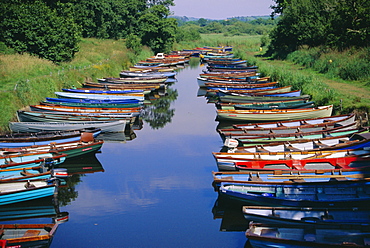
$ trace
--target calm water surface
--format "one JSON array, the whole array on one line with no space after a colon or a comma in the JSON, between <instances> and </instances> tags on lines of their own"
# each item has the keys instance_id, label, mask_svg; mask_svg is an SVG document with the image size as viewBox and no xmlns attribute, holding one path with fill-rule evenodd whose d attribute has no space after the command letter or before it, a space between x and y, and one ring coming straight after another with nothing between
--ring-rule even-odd
<instances>
[{"instance_id":1,"label":"calm water surface","mask_svg":"<svg viewBox=\"0 0 370 248\"><path fill-rule=\"evenodd\" d=\"M213 190L211 172L217 170L216 163L212 155L212 151L219 151L223 143L216 130L217 122L215 121L216 113L215 106L207 103L205 98L198 96L198 87L196 78L204 67L196 66L188 66L179 72L177 79L169 88L177 91L177 99L171 102L170 107L173 111L173 115L163 128L153 128L144 120L142 129L134 131L137 137L124 143L105 142L100 153L96 154L96 159L93 163L99 168L99 162L105 171L94 173L79 177L80 182L74 188L77 197L65 206L60 207L60 210L69 212L69 221L60 225L52 243L52 248L67 247L243 247L246 241L244 233L246 226L241 213L241 207L226 206L217 202L218 194Z\"/></svg>"},{"instance_id":2,"label":"calm water surface","mask_svg":"<svg viewBox=\"0 0 370 248\"><path fill-rule=\"evenodd\" d=\"M216 130L218 124L215 120L216 114L215 106L207 103L205 98L198 95L197 77L203 68L197 64L182 69L177 76L177 81L167 88L169 95L146 108L142 124L134 126L134 131L126 142L105 142L100 153L94 154L64 163L61 167L67 167L69 172L76 173L83 171L83 174L75 174L68 181L68 187L59 188L59 199L60 211L69 213L69 220L59 225L51 246L53 248L80 247L244 247L246 240L244 233L247 226L241 211L241 207L218 201L218 195L212 187L212 171L218 170L212 152L221 150L222 141ZM1 223L52 223L49 217L3 222ZM40 201L34 201L35 209L45 206L52 214L51 198ZM6 210L2 207L0 213ZM28 203L20 207L31 205ZM77 164L80 168L76 169Z\"/></svg>"}]
</instances>

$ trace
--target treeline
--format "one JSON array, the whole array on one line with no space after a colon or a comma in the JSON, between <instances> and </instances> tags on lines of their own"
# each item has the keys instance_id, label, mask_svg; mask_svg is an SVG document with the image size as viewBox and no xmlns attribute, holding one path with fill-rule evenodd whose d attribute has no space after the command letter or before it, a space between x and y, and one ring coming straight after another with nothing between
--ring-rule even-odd
<instances>
[{"instance_id":1,"label":"treeline","mask_svg":"<svg viewBox=\"0 0 370 248\"><path fill-rule=\"evenodd\" d=\"M267 16L265 17L260 17L256 18L248 17L237 17L229 19L223 20L210 20L202 18L195 20L188 20L187 18L179 17L175 17L178 21L180 30L196 32L203 34L222 33L226 36L243 35L267 35L277 23L277 19L272 19Z\"/></svg>"},{"instance_id":2,"label":"treeline","mask_svg":"<svg viewBox=\"0 0 370 248\"><path fill-rule=\"evenodd\" d=\"M154 51L169 51L175 39L177 24L176 20L172 18L167 18L170 13L169 6L174 5L173 0L72 0L38 0L34 1L24 0L2 0L0 7L0 27L3 32L0 38L0 49L9 51L9 48L18 53L27 53L47 59L57 63L70 61L79 49L79 42L81 38L119 39L128 38L128 43L134 50L143 45L150 47Z\"/></svg>"},{"instance_id":3,"label":"treeline","mask_svg":"<svg viewBox=\"0 0 370 248\"><path fill-rule=\"evenodd\" d=\"M271 41L269 49L271 54L276 54L283 57L289 53L297 50L303 47L316 47L320 46L324 48L335 49L339 51L354 47L361 48L368 46L370 37L370 1L366 0L274 0L276 4L273 8L273 15L280 15L278 25L271 31L270 36Z\"/></svg>"}]
</instances>

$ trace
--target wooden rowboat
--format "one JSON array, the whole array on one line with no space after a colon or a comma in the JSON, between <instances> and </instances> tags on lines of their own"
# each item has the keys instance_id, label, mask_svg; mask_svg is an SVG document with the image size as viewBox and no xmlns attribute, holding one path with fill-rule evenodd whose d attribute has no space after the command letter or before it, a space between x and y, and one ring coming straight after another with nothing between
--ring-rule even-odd
<instances>
[{"instance_id":1,"label":"wooden rowboat","mask_svg":"<svg viewBox=\"0 0 370 248\"><path fill-rule=\"evenodd\" d=\"M142 107L120 108L97 108L89 107L91 108L82 107L78 107L59 105L30 105L29 108L31 111L35 111L56 112L56 113L61 112L83 113L102 113L100 114L107 113L118 113L116 114L123 113L139 113L142 108Z\"/></svg>"},{"instance_id":2,"label":"wooden rowboat","mask_svg":"<svg viewBox=\"0 0 370 248\"><path fill-rule=\"evenodd\" d=\"M58 180L34 180L25 182L23 181L15 181L7 183L0 183L0 205L4 205L22 202L48 197L52 196L57 193Z\"/></svg>"},{"instance_id":3,"label":"wooden rowboat","mask_svg":"<svg viewBox=\"0 0 370 248\"><path fill-rule=\"evenodd\" d=\"M320 122L319 119L315 122L299 122L289 121L284 125L281 121L280 126L277 122L269 124L257 123L254 126L250 125L244 127L243 125L240 126L234 125L235 128L217 129L217 130L223 138L230 137L234 135L240 135L238 136L246 135L246 136L250 133L265 133L276 134L281 133L304 132L310 132L327 129L331 129L337 127L342 127L350 125L357 125L354 114L351 116L343 117L342 119L338 118L328 119L324 122ZM320 118L320 120L324 120L324 118Z\"/></svg>"},{"instance_id":4,"label":"wooden rowboat","mask_svg":"<svg viewBox=\"0 0 370 248\"><path fill-rule=\"evenodd\" d=\"M313 169L327 169L340 168L344 169L351 168L351 163L370 161L370 151L366 150L334 150L332 151L306 151L280 152L242 153L213 152L213 155L216 160L218 167L220 171L227 170L263 170L286 169L306 170ZM359 169L362 165L357 165Z\"/></svg>"},{"instance_id":5,"label":"wooden rowboat","mask_svg":"<svg viewBox=\"0 0 370 248\"><path fill-rule=\"evenodd\" d=\"M240 147L230 148L234 153L239 152L277 152L300 151L337 150L352 149L367 149L367 147L370 147L370 134L367 130L367 132L356 133L348 137L331 137L315 139L307 140L297 140L278 142L274 142L270 144L258 145L244 146Z\"/></svg>"},{"instance_id":6,"label":"wooden rowboat","mask_svg":"<svg viewBox=\"0 0 370 248\"><path fill-rule=\"evenodd\" d=\"M120 95L115 95L111 94L107 95L99 94L89 94L79 93L59 92L55 92L55 94L59 97L65 98L80 99L84 99L103 100L123 100L134 99L142 101L144 101L144 96L140 96Z\"/></svg>"},{"instance_id":7,"label":"wooden rowboat","mask_svg":"<svg viewBox=\"0 0 370 248\"><path fill-rule=\"evenodd\" d=\"M223 182L228 183L245 183L268 184L280 183L293 184L305 184L314 182L343 181L343 180L350 181L354 181L368 179L370 178L370 165L366 167L359 169L354 168L350 169L334 169L312 170L280 170L268 171L264 170L246 171L230 171L212 172L213 178L213 186L217 189Z\"/></svg>"},{"instance_id":8,"label":"wooden rowboat","mask_svg":"<svg viewBox=\"0 0 370 248\"><path fill-rule=\"evenodd\" d=\"M36 111L29 111L17 110L18 120L21 122L73 122L80 121L84 122L89 121L108 121L127 120L131 120L133 117L138 116L138 113L132 113L110 114L89 114L77 113L75 112L71 113L65 112L55 113Z\"/></svg>"},{"instance_id":9,"label":"wooden rowboat","mask_svg":"<svg viewBox=\"0 0 370 248\"><path fill-rule=\"evenodd\" d=\"M116 83L100 83L90 82L86 82L82 84L84 87L101 89L116 90L126 90L130 89L147 90L151 90L151 91L161 88L159 87L163 87L166 85L163 83L142 83L144 84L136 83L132 84L124 83L120 84Z\"/></svg>"},{"instance_id":10,"label":"wooden rowboat","mask_svg":"<svg viewBox=\"0 0 370 248\"><path fill-rule=\"evenodd\" d=\"M98 151L103 145L104 141L100 140L95 140L92 133L83 133L79 141L65 142L62 143L50 142L44 145L37 145L20 147L12 148L4 148L0 149L0 152L6 152L7 154L16 153L24 154L31 153L45 153L47 152L53 154L66 154L68 159L78 156L81 156L90 153Z\"/></svg>"},{"instance_id":11,"label":"wooden rowboat","mask_svg":"<svg viewBox=\"0 0 370 248\"><path fill-rule=\"evenodd\" d=\"M349 227L338 225L326 226L318 225L308 228L297 225L290 225L286 226L282 225L251 223L248 230L246 232L246 236L251 247L281 247L302 248L315 247L326 248L349 247L368 247L369 233L369 227L357 228Z\"/></svg>"},{"instance_id":12,"label":"wooden rowboat","mask_svg":"<svg viewBox=\"0 0 370 248\"><path fill-rule=\"evenodd\" d=\"M58 224L4 224L0 226L0 237L3 244L4 245L0 247L50 247L53 237L54 236L58 226Z\"/></svg>"},{"instance_id":13,"label":"wooden rowboat","mask_svg":"<svg viewBox=\"0 0 370 248\"><path fill-rule=\"evenodd\" d=\"M333 125L314 127L308 125L298 128L274 129L276 130L268 129L262 129L258 130L250 129L242 131L243 130L233 130L229 132L220 132L221 136L224 137L237 139L238 138L246 140L250 138L261 137L261 138L265 137L269 137L270 139L286 137L291 137L298 136L302 137L311 135L341 131L349 130L354 129L358 129L358 122L354 122L347 125Z\"/></svg>"},{"instance_id":14,"label":"wooden rowboat","mask_svg":"<svg viewBox=\"0 0 370 248\"><path fill-rule=\"evenodd\" d=\"M130 123L130 120L101 121L64 121L57 122L53 121L49 122L10 122L9 125L10 129L14 132L31 132L56 131L73 130L86 128L90 128L95 127L101 129L101 133L120 132L124 132L126 128L126 125Z\"/></svg>"},{"instance_id":15,"label":"wooden rowboat","mask_svg":"<svg viewBox=\"0 0 370 248\"><path fill-rule=\"evenodd\" d=\"M46 101L51 102L63 102L76 103L103 104L101 103L108 104L125 104L142 103L142 101L135 99L122 99L118 100L110 99L83 99L63 98L51 98L47 97L46 100Z\"/></svg>"},{"instance_id":16,"label":"wooden rowboat","mask_svg":"<svg viewBox=\"0 0 370 248\"><path fill-rule=\"evenodd\" d=\"M345 225L353 227L354 226L368 226L370 222L370 210L367 208L322 208L300 207L280 207L258 206L243 206L242 210L245 218L249 222L269 224L290 225L298 225L304 227L320 225Z\"/></svg>"},{"instance_id":17,"label":"wooden rowboat","mask_svg":"<svg viewBox=\"0 0 370 248\"><path fill-rule=\"evenodd\" d=\"M143 106L142 104L138 103L117 104L115 103L94 103L74 102L56 102L48 101L44 101L39 103L42 105L51 106L65 106L83 108L118 108L122 109L133 108L138 108Z\"/></svg>"},{"instance_id":18,"label":"wooden rowboat","mask_svg":"<svg viewBox=\"0 0 370 248\"><path fill-rule=\"evenodd\" d=\"M299 183L285 182L270 182L230 183L222 182L219 191L222 196L236 200L248 204L258 202L259 205L274 206L310 207L362 207L370 203L370 188L369 179L364 179L356 180L335 180L323 182L308 182L303 184Z\"/></svg>"},{"instance_id":19,"label":"wooden rowboat","mask_svg":"<svg viewBox=\"0 0 370 248\"><path fill-rule=\"evenodd\" d=\"M164 83L167 79L167 77L133 77L129 78L106 78L98 79L98 82L109 83Z\"/></svg>"},{"instance_id":20,"label":"wooden rowboat","mask_svg":"<svg viewBox=\"0 0 370 248\"><path fill-rule=\"evenodd\" d=\"M269 128L273 129L278 128L283 128L287 127L298 128L301 126L306 125L321 125L327 123L335 122L339 125L346 125L354 122L355 120L355 115L356 114L353 113L346 115L340 115L325 117L305 119L293 120L284 121L276 122L251 123L247 124L233 124L234 128L247 129L254 129Z\"/></svg>"},{"instance_id":21,"label":"wooden rowboat","mask_svg":"<svg viewBox=\"0 0 370 248\"><path fill-rule=\"evenodd\" d=\"M27 168L36 167L49 168L47 169L53 168L60 164L64 162L67 156L66 154L58 154L44 153L40 156L34 156L32 157L30 156L26 158L22 158L22 161L13 161L12 158L6 160L4 164L0 164L0 169L3 170L15 170Z\"/></svg>"},{"instance_id":22,"label":"wooden rowboat","mask_svg":"<svg viewBox=\"0 0 370 248\"><path fill-rule=\"evenodd\" d=\"M95 138L100 134L101 130L97 128L85 128L87 129L70 130L72 129L61 131L46 131L35 133L10 133L4 134L0 136L0 147L4 148L5 147L20 147L38 145L43 145L48 144L51 142L61 143L65 142L78 141L80 140L83 133L91 133Z\"/></svg>"},{"instance_id":23,"label":"wooden rowboat","mask_svg":"<svg viewBox=\"0 0 370 248\"><path fill-rule=\"evenodd\" d=\"M297 133L296 135L292 133L288 134L274 134L259 136L254 136L250 135L245 137L241 136L236 138L238 142L238 146L249 146L253 145L278 144L285 141L296 141L294 140L308 141L314 139L318 139L330 137L337 137L339 138L348 137L356 133L364 133L368 132L368 128L359 128L339 130L327 132L317 131L305 133ZM226 143L227 137L225 140L225 145Z\"/></svg>"},{"instance_id":24,"label":"wooden rowboat","mask_svg":"<svg viewBox=\"0 0 370 248\"><path fill-rule=\"evenodd\" d=\"M231 102L236 102L240 103L247 102L264 102L275 101L296 100L308 100L312 97L309 95L300 95L300 91L289 92L289 95L281 95L281 93L276 93L279 95L273 94L263 95L259 94L247 95L232 95L218 96L218 100L221 102L226 102L224 103ZM299 92L299 96L292 96L292 93L295 95Z\"/></svg>"},{"instance_id":25,"label":"wooden rowboat","mask_svg":"<svg viewBox=\"0 0 370 248\"><path fill-rule=\"evenodd\" d=\"M270 110L217 110L217 120L238 121L260 122L265 121L272 121L295 120L312 118L327 117L331 116L333 108L333 105L329 105L327 106L321 106L313 108L292 109Z\"/></svg>"}]
</instances>

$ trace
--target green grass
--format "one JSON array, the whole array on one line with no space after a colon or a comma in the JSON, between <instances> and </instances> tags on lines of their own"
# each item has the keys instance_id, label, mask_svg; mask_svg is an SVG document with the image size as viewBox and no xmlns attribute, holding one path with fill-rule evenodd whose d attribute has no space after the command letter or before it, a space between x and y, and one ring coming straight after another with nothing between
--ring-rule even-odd
<instances>
[{"instance_id":1,"label":"green grass","mask_svg":"<svg viewBox=\"0 0 370 248\"><path fill-rule=\"evenodd\" d=\"M54 92L59 91L63 88L70 88L73 84L77 87L81 86L84 81L96 81L97 78L106 77L118 77L121 70L126 69L138 61L153 55L150 49L144 47L140 54L136 55L125 48L124 40L113 40L83 39L80 45L80 50L76 55L73 61L69 63L64 63L58 66L48 61L40 59L36 57L25 54L21 55L0 55L0 113L2 117L0 120L0 130L4 131L8 129L8 121L16 121L16 111L28 105L36 104L47 97L55 97Z\"/></svg>"}]
</instances>

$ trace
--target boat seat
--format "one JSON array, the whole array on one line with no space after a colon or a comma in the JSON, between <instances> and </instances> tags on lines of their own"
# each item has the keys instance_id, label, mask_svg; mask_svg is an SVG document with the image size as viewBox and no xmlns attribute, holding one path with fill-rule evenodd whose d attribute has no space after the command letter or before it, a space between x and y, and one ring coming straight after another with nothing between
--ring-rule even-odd
<instances>
[{"instance_id":1,"label":"boat seat","mask_svg":"<svg viewBox=\"0 0 370 248\"><path fill-rule=\"evenodd\" d=\"M327 148L325 147L330 147L330 146L323 143L319 140L315 142L315 141L312 142L316 145L314 146L320 147Z\"/></svg>"},{"instance_id":2,"label":"boat seat","mask_svg":"<svg viewBox=\"0 0 370 248\"><path fill-rule=\"evenodd\" d=\"M23 237L30 237L37 236L39 235L41 231L37 230L28 230L24 233Z\"/></svg>"},{"instance_id":3,"label":"boat seat","mask_svg":"<svg viewBox=\"0 0 370 248\"><path fill-rule=\"evenodd\" d=\"M272 229L265 229L261 230L261 236L264 237L278 237L279 231L278 233L278 229L274 228Z\"/></svg>"},{"instance_id":4,"label":"boat seat","mask_svg":"<svg viewBox=\"0 0 370 248\"><path fill-rule=\"evenodd\" d=\"M290 151L303 151L300 149L296 148L291 145L285 145L285 147L284 148Z\"/></svg>"},{"instance_id":5,"label":"boat seat","mask_svg":"<svg viewBox=\"0 0 370 248\"><path fill-rule=\"evenodd\" d=\"M35 174L26 171L26 169L24 169L19 173L23 176L30 176Z\"/></svg>"}]
</instances>

